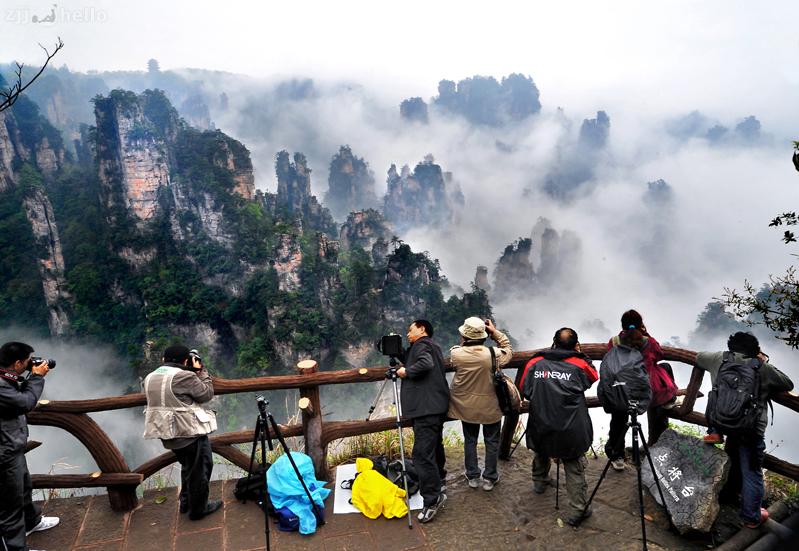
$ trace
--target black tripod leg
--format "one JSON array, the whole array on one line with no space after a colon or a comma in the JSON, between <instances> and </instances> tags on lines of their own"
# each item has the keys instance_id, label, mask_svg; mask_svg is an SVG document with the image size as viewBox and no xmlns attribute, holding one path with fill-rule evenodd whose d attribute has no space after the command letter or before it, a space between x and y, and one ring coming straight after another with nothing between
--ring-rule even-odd
<instances>
[{"instance_id":1,"label":"black tripod leg","mask_svg":"<svg viewBox=\"0 0 799 551\"><path fill-rule=\"evenodd\" d=\"M510 451L508 455L508 459L510 459L522 440L525 436L527 431L526 427L525 429Z\"/></svg>"},{"instance_id":2,"label":"black tripod leg","mask_svg":"<svg viewBox=\"0 0 799 551\"><path fill-rule=\"evenodd\" d=\"M253 472L253 468L257 447L259 440L259 436L261 432L261 421L259 416L257 421L253 436L252 446L250 459L247 478L247 484L249 485ZM246 502L246 497L243 501Z\"/></svg>"},{"instance_id":3,"label":"black tripod leg","mask_svg":"<svg viewBox=\"0 0 799 551\"><path fill-rule=\"evenodd\" d=\"M643 546L643 550L647 551L646 521L645 519L644 504L643 487L641 465L641 451L639 445L639 439L642 435L641 427L637 420L637 416L633 414L631 417L630 427L632 428L633 458L637 473L637 479L639 503L639 510L642 534Z\"/></svg>"},{"instance_id":4,"label":"black tripod leg","mask_svg":"<svg viewBox=\"0 0 799 551\"><path fill-rule=\"evenodd\" d=\"M319 525L323 525L326 524L319 506L315 502L312 495L305 482L291 454L291 451L287 445L279 428L271 413L267 413L268 419L272 427L274 433L284 452L288 457L290 463L309 500L311 506L317 519Z\"/></svg>"},{"instance_id":5,"label":"black tripod leg","mask_svg":"<svg viewBox=\"0 0 799 551\"><path fill-rule=\"evenodd\" d=\"M653 478L658 490L661 502L669 520L670 524L674 525L671 518L671 514L668 508L667 503L664 496L657 471L655 469L653 461L649 452L648 446L642 437L641 442L651 470L653 475Z\"/></svg>"},{"instance_id":6,"label":"black tripod leg","mask_svg":"<svg viewBox=\"0 0 799 551\"><path fill-rule=\"evenodd\" d=\"M261 464L264 469L264 473L260 491L263 510L264 513L265 525L266 551L270 551L270 531L268 510L269 508L269 503L267 503L267 496L266 453L266 437L268 433L268 428L266 425L266 421L259 416L259 421L261 428L259 435L260 435L261 456Z\"/></svg>"},{"instance_id":7,"label":"black tripod leg","mask_svg":"<svg viewBox=\"0 0 799 551\"><path fill-rule=\"evenodd\" d=\"M583 510L582 515L584 517L588 510L597 492L609 469L611 465L611 461L609 458L604 468L597 483L594 488Z\"/></svg>"}]
</instances>

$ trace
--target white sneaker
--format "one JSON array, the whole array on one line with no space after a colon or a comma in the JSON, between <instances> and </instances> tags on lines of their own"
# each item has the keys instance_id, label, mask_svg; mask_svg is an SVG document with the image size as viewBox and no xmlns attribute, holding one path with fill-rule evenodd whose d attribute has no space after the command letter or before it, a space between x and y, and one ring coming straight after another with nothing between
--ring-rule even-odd
<instances>
[{"instance_id":1,"label":"white sneaker","mask_svg":"<svg viewBox=\"0 0 799 551\"><path fill-rule=\"evenodd\" d=\"M478 478L475 478L471 479L467 479L468 481L468 486L473 489L477 489L479 487L480 483L480 479Z\"/></svg>"},{"instance_id":2,"label":"white sneaker","mask_svg":"<svg viewBox=\"0 0 799 551\"><path fill-rule=\"evenodd\" d=\"M619 458L612 461L611 460L611 464L614 470L620 472L625 470L625 463L623 458Z\"/></svg>"},{"instance_id":3,"label":"white sneaker","mask_svg":"<svg viewBox=\"0 0 799 551\"><path fill-rule=\"evenodd\" d=\"M34 532L43 531L50 529L58 525L60 521L59 517L52 517L42 516L40 522L34 527L30 530L26 531L26 536L27 536Z\"/></svg>"}]
</instances>

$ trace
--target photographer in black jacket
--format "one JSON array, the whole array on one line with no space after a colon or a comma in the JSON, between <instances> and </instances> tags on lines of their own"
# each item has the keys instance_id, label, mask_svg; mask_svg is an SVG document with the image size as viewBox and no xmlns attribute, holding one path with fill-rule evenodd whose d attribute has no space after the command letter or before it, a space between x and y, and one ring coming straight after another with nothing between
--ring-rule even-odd
<instances>
[{"instance_id":1,"label":"photographer in black jacket","mask_svg":"<svg viewBox=\"0 0 799 551\"><path fill-rule=\"evenodd\" d=\"M3 551L27 551L26 536L34 531L46 530L57 525L59 521L58 517L42 517L32 500L32 485L24 453L26 448L28 433L26 414L36 406L44 387L44 378L49 370L47 360L32 366L31 355L33 349L30 345L18 342L10 342L0 346L0 497L0 541L4 546ZM27 379L21 376L27 369L33 373Z\"/></svg>"},{"instance_id":2,"label":"photographer in black jacket","mask_svg":"<svg viewBox=\"0 0 799 551\"><path fill-rule=\"evenodd\" d=\"M417 519L424 524L433 519L447 498L442 483L446 475L443 441L443 425L449 405L449 386L446 379L443 355L439 345L432 340L433 328L428 320L416 320L409 326L407 337L411 344L405 355L404 366L397 369L397 375L403 379L401 393L402 415L413 420L414 442L412 458L419 477L420 491L424 501L424 507Z\"/></svg>"}]
</instances>

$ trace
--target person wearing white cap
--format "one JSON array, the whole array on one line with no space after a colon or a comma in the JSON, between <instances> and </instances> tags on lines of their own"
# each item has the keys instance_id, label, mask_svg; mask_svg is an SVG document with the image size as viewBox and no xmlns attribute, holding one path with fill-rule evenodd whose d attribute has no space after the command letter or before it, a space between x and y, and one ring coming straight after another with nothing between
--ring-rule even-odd
<instances>
[{"instance_id":1,"label":"person wearing white cap","mask_svg":"<svg viewBox=\"0 0 799 551\"><path fill-rule=\"evenodd\" d=\"M484 320L478 317L469 317L459 328L462 343L450 350L451 364L455 371L450 391L449 417L461 420L464 434L464 453L465 473L469 486L474 489L479 488L482 475L482 489L491 491L499 480L497 468L502 415L492 380L492 362L499 369L508 364L512 357L512 349L508 337L494 327L490 319ZM481 424L485 446L485 469L481 472L478 465L477 445ZM492 349L484 345L489 336L499 345Z\"/></svg>"}]
</instances>

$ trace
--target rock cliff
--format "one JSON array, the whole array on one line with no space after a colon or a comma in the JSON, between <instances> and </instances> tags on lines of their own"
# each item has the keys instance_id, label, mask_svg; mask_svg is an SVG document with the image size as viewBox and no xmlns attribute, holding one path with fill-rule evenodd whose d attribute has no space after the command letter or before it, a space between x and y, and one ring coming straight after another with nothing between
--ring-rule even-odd
<instances>
[{"instance_id":1,"label":"rock cliff","mask_svg":"<svg viewBox=\"0 0 799 551\"><path fill-rule=\"evenodd\" d=\"M329 188L325 196L324 202L336 219L343 219L349 212L378 207L378 200L374 190L375 184L374 175L365 160L354 155L350 147L345 145L340 147L339 152L331 159L328 182Z\"/></svg>"},{"instance_id":2,"label":"rock cliff","mask_svg":"<svg viewBox=\"0 0 799 551\"><path fill-rule=\"evenodd\" d=\"M459 187L453 182L451 173L442 171L441 167L435 163L432 155L428 155L423 162L418 163L412 173L407 165L402 167L401 172L397 172L396 165L392 164L388 172L387 181L387 190L384 199L383 211L386 218L396 227L398 232L403 233L415 226L439 226L448 224L458 215L463 205L464 199Z\"/></svg>"}]
</instances>

